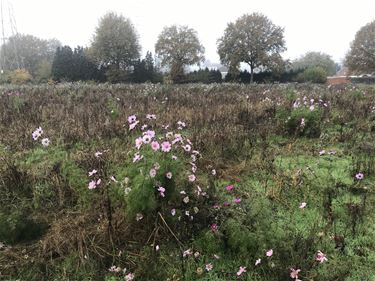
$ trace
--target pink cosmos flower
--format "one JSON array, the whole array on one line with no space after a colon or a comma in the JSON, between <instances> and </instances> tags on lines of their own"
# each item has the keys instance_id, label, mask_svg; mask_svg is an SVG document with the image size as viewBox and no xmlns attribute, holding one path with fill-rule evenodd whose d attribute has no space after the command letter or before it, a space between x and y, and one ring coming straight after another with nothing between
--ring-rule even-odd
<instances>
[{"instance_id":1,"label":"pink cosmos flower","mask_svg":"<svg viewBox=\"0 0 375 281\"><path fill-rule=\"evenodd\" d=\"M188 180L191 182L194 182L196 180L196 176L193 174L192 174L188 176Z\"/></svg>"},{"instance_id":2,"label":"pink cosmos flower","mask_svg":"<svg viewBox=\"0 0 375 281\"><path fill-rule=\"evenodd\" d=\"M137 125L139 122L140 121L135 121L135 122L130 124L129 127L129 131L133 130Z\"/></svg>"},{"instance_id":3,"label":"pink cosmos flower","mask_svg":"<svg viewBox=\"0 0 375 281\"><path fill-rule=\"evenodd\" d=\"M157 190L159 191L161 197L165 197L165 188L160 186L160 188L159 186Z\"/></svg>"},{"instance_id":4,"label":"pink cosmos flower","mask_svg":"<svg viewBox=\"0 0 375 281\"><path fill-rule=\"evenodd\" d=\"M183 202L186 204L189 203L189 197L187 196L183 198Z\"/></svg>"},{"instance_id":5,"label":"pink cosmos flower","mask_svg":"<svg viewBox=\"0 0 375 281\"><path fill-rule=\"evenodd\" d=\"M141 155L137 152L134 156L133 159L133 163L140 161L142 158L143 160L143 155Z\"/></svg>"},{"instance_id":6,"label":"pink cosmos flower","mask_svg":"<svg viewBox=\"0 0 375 281\"><path fill-rule=\"evenodd\" d=\"M246 272L246 267L244 267L240 266L239 270L236 274L238 275L236 276L240 276L241 274Z\"/></svg>"},{"instance_id":7,"label":"pink cosmos flower","mask_svg":"<svg viewBox=\"0 0 375 281\"><path fill-rule=\"evenodd\" d=\"M89 175L90 176L91 176L97 173L97 171L98 170L94 169L88 173Z\"/></svg>"},{"instance_id":8,"label":"pink cosmos flower","mask_svg":"<svg viewBox=\"0 0 375 281\"><path fill-rule=\"evenodd\" d=\"M228 185L227 187L226 185L226 190L229 191L233 190L234 189L234 185Z\"/></svg>"},{"instance_id":9,"label":"pink cosmos flower","mask_svg":"<svg viewBox=\"0 0 375 281\"><path fill-rule=\"evenodd\" d=\"M111 272L119 273L122 269L119 267L115 266L111 266L109 269L110 273Z\"/></svg>"},{"instance_id":10,"label":"pink cosmos flower","mask_svg":"<svg viewBox=\"0 0 375 281\"><path fill-rule=\"evenodd\" d=\"M192 165L191 169L193 173L195 173L197 169L197 166L193 163L191 163Z\"/></svg>"},{"instance_id":11,"label":"pink cosmos flower","mask_svg":"<svg viewBox=\"0 0 375 281\"><path fill-rule=\"evenodd\" d=\"M156 141L154 141L151 143L151 147L153 151L155 151L159 150L160 146L160 144Z\"/></svg>"},{"instance_id":12,"label":"pink cosmos flower","mask_svg":"<svg viewBox=\"0 0 375 281\"><path fill-rule=\"evenodd\" d=\"M151 139L151 136L147 134L145 135L143 135L142 139L143 143L147 144L150 143Z\"/></svg>"},{"instance_id":13,"label":"pink cosmos flower","mask_svg":"<svg viewBox=\"0 0 375 281\"><path fill-rule=\"evenodd\" d=\"M228 202L224 202L223 205L225 206L229 206L232 205Z\"/></svg>"},{"instance_id":14,"label":"pink cosmos flower","mask_svg":"<svg viewBox=\"0 0 375 281\"><path fill-rule=\"evenodd\" d=\"M91 189L95 189L96 187L96 182L97 181L93 180L89 182L88 188L91 190Z\"/></svg>"},{"instance_id":15,"label":"pink cosmos flower","mask_svg":"<svg viewBox=\"0 0 375 281\"><path fill-rule=\"evenodd\" d=\"M187 249L189 250L185 250L183 253L183 257L191 256L193 253L191 249Z\"/></svg>"},{"instance_id":16,"label":"pink cosmos flower","mask_svg":"<svg viewBox=\"0 0 375 281\"><path fill-rule=\"evenodd\" d=\"M325 150L321 150L320 152L319 150L319 156L321 156L325 154L327 152Z\"/></svg>"},{"instance_id":17,"label":"pink cosmos flower","mask_svg":"<svg viewBox=\"0 0 375 281\"><path fill-rule=\"evenodd\" d=\"M50 140L47 138L43 138L41 142L44 147L46 147L50 145Z\"/></svg>"},{"instance_id":18,"label":"pink cosmos flower","mask_svg":"<svg viewBox=\"0 0 375 281\"><path fill-rule=\"evenodd\" d=\"M215 176L217 172L216 171L214 168L211 172L212 175Z\"/></svg>"},{"instance_id":19,"label":"pink cosmos flower","mask_svg":"<svg viewBox=\"0 0 375 281\"><path fill-rule=\"evenodd\" d=\"M298 279L298 275L301 270L299 269L297 269L291 268L290 277L293 279Z\"/></svg>"},{"instance_id":20,"label":"pink cosmos flower","mask_svg":"<svg viewBox=\"0 0 375 281\"><path fill-rule=\"evenodd\" d=\"M271 249L267 251L266 254L267 257L271 257L273 254L273 249Z\"/></svg>"},{"instance_id":21,"label":"pink cosmos flower","mask_svg":"<svg viewBox=\"0 0 375 281\"><path fill-rule=\"evenodd\" d=\"M139 150L143 142L143 139L140 137L138 137L135 141L135 145L138 150Z\"/></svg>"},{"instance_id":22,"label":"pink cosmos flower","mask_svg":"<svg viewBox=\"0 0 375 281\"><path fill-rule=\"evenodd\" d=\"M98 150L95 154L95 157L99 158L103 153L99 151Z\"/></svg>"},{"instance_id":23,"label":"pink cosmos flower","mask_svg":"<svg viewBox=\"0 0 375 281\"><path fill-rule=\"evenodd\" d=\"M149 138L154 138L155 136L155 131L151 130L149 130L145 132L144 131L143 135L148 135L151 137Z\"/></svg>"},{"instance_id":24,"label":"pink cosmos flower","mask_svg":"<svg viewBox=\"0 0 375 281\"><path fill-rule=\"evenodd\" d=\"M114 176L111 176L110 178L113 182L118 183L118 181L116 180Z\"/></svg>"},{"instance_id":25,"label":"pink cosmos flower","mask_svg":"<svg viewBox=\"0 0 375 281\"><path fill-rule=\"evenodd\" d=\"M137 119L135 115L132 115L128 117L128 123L131 124L137 121L135 120Z\"/></svg>"},{"instance_id":26,"label":"pink cosmos flower","mask_svg":"<svg viewBox=\"0 0 375 281\"><path fill-rule=\"evenodd\" d=\"M166 172L166 177L169 179L173 178L172 177L172 172L168 172L167 174Z\"/></svg>"},{"instance_id":27,"label":"pink cosmos flower","mask_svg":"<svg viewBox=\"0 0 375 281\"><path fill-rule=\"evenodd\" d=\"M33 139L36 140L43 134L43 131L41 127L38 127L32 134Z\"/></svg>"},{"instance_id":28,"label":"pink cosmos flower","mask_svg":"<svg viewBox=\"0 0 375 281\"><path fill-rule=\"evenodd\" d=\"M240 203L241 202L241 198L235 198L234 201L236 203Z\"/></svg>"},{"instance_id":29,"label":"pink cosmos flower","mask_svg":"<svg viewBox=\"0 0 375 281\"><path fill-rule=\"evenodd\" d=\"M321 263L322 263L326 261L328 261L328 259L324 253L323 253L319 250L317 254L315 259Z\"/></svg>"},{"instance_id":30,"label":"pink cosmos flower","mask_svg":"<svg viewBox=\"0 0 375 281\"><path fill-rule=\"evenodd\" d=\"M259 265L261 263L261 259L259 258L258 258L255 263L255 266Z\"/></svg>"},{"instance_id":31,"label":"pink cosmos flower","mask_svg":"<svg viewBox=\"0 0 375 281\"><path fill-rule=\"evenodd\" d=\"M130 273L125 276L125 281L133 281L135 277L136 276L132 273Z\"/></svg>"},{"instance_id":32,"label":"pink cosmos flower","mask_svg":"<svg viewBox=\"0 0 375 281\"><path fill-rule=\"evenodd\" d=\"M146 129L146 128L149 126L145 124L143 125L142 125L141 129L142 131Z\"/></svg>"},{"instance_id":33,"label":"pink cosmos flower","mask_svg":"<svg viewBox=\"0 0 375 281\"><path fill-rule=\"evenodd\" d=\"M304 209L307 205L307 203L306 202L302 202L299 207L300 209Z\"/></svg>"},{"instance_id":34,"label":"pink cosmos flower","mask_svg":"<svg viewBox=\"0 0 375 281\"><path fill-rule=\"evenodd\" d=\"M313 111L315 107L316 106L312 105L309 107L310 111Z\"/></svg>"},{"instance_id":35,"label":"pink cosmos flower","mask_svg":"<svg viewBox=\"0 0 375 281\"><path fill-rule=\"evenodd\" d=\"M164 141L161 145L162 148L160 149L164 152L169 152L171 149L171 143L167 141Z\"/></svg>"},{"instance_id":36,"label":"pink cosmos flower","mask_svg":"<svg viewBox=\"0 0 375 281\"><path fill-rule=\"evenodd\" d=\"M211 271L213 269L213 265L210 263L209 263L205 265L205 268L207 272Z\"/></svg>"},{"instance_id":37,"label":"pink cosmos flower","mask_svg":"<svg viewBox=\"0 0 375 281\"><path fill-rule=\"evenodd\" d=\"M191 146L189 144L185 144L187 145L181 147L187 152L189 152L191 150Z\"/></svg>"},{"instance_id":38,"label":"pink cosmos flower","mask_svg":"<svg viewBox=\"0 0 375 281\"><path fill-rule=\"evenodd\" d=\"M147 114L146 117L148 119L156 119L156 115L154 114Z\"/></svg>"},{"instance_id":39,"label":"pink cosmos flower","mask_svg":"<svg viewBox=\"0 0 375 281\"><path fill-rule=\"evenodd\" d=\"M171 211L171 215L174 216L175 216L176 212L176 209L172 209Z\"/></svg>"},{"instance_id":40,"label":"pink cosmos flower","mask_svg":"<svg viewBox=\"0 0 375 281\"><path fill-rule=\"evenodd\" d=\"M211 225L211 231L213 232L217 232L218 230L218 225L214 223L214 224Z\"/></svg>"},{"instance_id":41,"label":"pink cosmos flower","mask_svg":"<svg viewBox=\"0 0 375 281\"><path fill-rule=\"evenodd\" d=\"M156 169L152 168L151 170L150 168L149 174L151 178L154 178L155 177L157 172Z\"/></svg>"},{"instance_id":42,"label":"pink cosmos flower","mask_svg":"<svg viewBox=\"0 0 375 281\"><path fill-rule=\"evenodd\" d=\"M356 177L357 180L362 180L364 178L364 174L362 173L357 173L355 177Z\"/></svg>"},{"instance_id":43,"label":"pink cosmos flower","mask_svg":"<svg viewBox=\"0 0 375 281\"><path fill-rule=\"evenodd\" d=\"M172 160L177 160L177 156L173 155L172 156Z\"/></svg>"}]
</instances>

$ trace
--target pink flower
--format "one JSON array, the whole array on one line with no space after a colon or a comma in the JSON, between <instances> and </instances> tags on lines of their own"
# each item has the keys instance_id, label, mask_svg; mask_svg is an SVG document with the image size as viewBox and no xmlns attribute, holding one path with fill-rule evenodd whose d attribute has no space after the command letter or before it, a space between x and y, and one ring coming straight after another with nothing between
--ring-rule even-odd
<instances>
[{"instance_id":1,"label":"pink flower","mask_svg":"<svg viewBox=\"0 0 375 281\"><path fill-rule=\"evenodd\" d=\"M261 263L261 259L259 258L258 258L255 263L255 266L259 265Z\"/></svg>"},{"instance_id":2,"label":"pink flower","mask_svg":"<svg viewBox=\"0 0 375 281\"><path fill-rule=\"evenodd\" d=\"M223 205L225 206L229 206L232 205L228 202L224 202Z\"/></svg>"},{"instance_id":3,"label":"pink flower","mask_svg":"<svg viewBox=\"0 0 375 281\"><path fill-rule=\"evenodd\" d=\"M218 225L214 223L214 224L211 225L211 231L213 232L217 232L218 230Z\"/></svg>"},{"instance_id":4,"label":"pink flower","mask_svg":"<svg viewBox=\"0 0 375 281\"><path fill-rule=\"evenodd\" d=\"M196 176L193 174L192 174L188 176L188 180L191 182L194 182L196 180Z\"/></svg>"},{"instance_id":5,"label":"pink flower","mask_svg":"<svg viewBox=\"0 0 375 281\"><path fill-rule=\"evenodd\" d=\"M159 150L160 146L160 144L156 141L154 141L151 143L151 147L153 151L155 151Z\"/></svg>"},{"instance_id":6,"label":"pink flower","mask_svg":"<svg viewBox=\"0 0 375 281\"><path fill-rule=\"evenodd\" d=\"M185 250L183 253L183 257L191 256L193 253L191 249L187 249L189 250Z\"/></svg>"},{"instance_id":7,"label":"pink flower","mask_svg":"<svg viewBox=\"0 0 375 281\"><path fill-rule=\"evenodd\" d=\"M149 174L151 178L154 178L155 177L157 172L156 169L152 168L151 170L150 168Z\"/></svg>"},{"instance_id":8,"label":"pink flower","mask_svg":"<svg viewBox=\"0 0 375 281\"><path fill-rule=\"evenodd\" d=\"M114 176L111 176L110 178L113 182L118 183L118 181L116 180Z\"/></svg>"},{"instance_id":9,"label":"pink flower","mask_svg":"<svg viewBox=\"0 0 375 281\"><path fill-rule=\"evenodd\" d=\"M211 173L214 177L216 174L216 170L214 168L211 172Z\"/></svg>"},{"instance_id":10,"label":"pink flower","mask_svg":"<svg viewBox=\"0 0 375 281\"><path fill-rule=\"evenodd\" d=\"M138 150L139 150L143 142L143 139L140 137L138 137L135 141L135 145Z\"/></svg>"},{"instance_id":11,"label":"pink flower","mask_svg":"<svg viewBox=\"0 0 375 281\"><path fill-rule=\"evenodd\" d=\"M129 131L133 130L137 125L139 122L140 121L135 121L135 122L130 124L129 127Z\"/></svg>"},{"instance_id":12,"label":"pink flower","mask_svg":"<svg viewBox=\"0 0 375 281\"><path fill-rule=\"evenodd\" d=\"M151 136L147 134L146 134L144 135L143 135L142 139L143 143L147 144L150 143L151 139Z\"/></svg>"},{"instance_id":13,"label":"pink flower","mask_svg":"<svg viewBox=\"0 0 375 281\"><path fill-rule=\"evenodd\" d=\"M241 275L241 274L246 272L246 267L244 267L240 266L240 268L238 272L236 273L238 277L239 276Z\"/></svg>"},{"instance_id":14,"label":"pink flower","mask_svg":"<svg viewBox=\"0 0 375 281\"><path fill-rule=\"evenodd\" d=\"M162 148L160 149L164 152L169 152L171 149L171 143L167 141L164 141L161 145Z\"/></svg>"},{"instance_id":15,"label":"pink flower","mask_svg":"<svg viewBox=\"0 0 375 281\"><path fill-rule=\"evenodd\" d=\"M146 117L148 119L156 119L156 115L154 114L147 114Z\"/></svg>"},{"instance_id":16,"label":"pink flower","mask_svg":"<svg viewBox=\"0 0 375 281\"><path fill-rule=\"evenodd\" d=\"M41 142L44 147L46 147L50 145L50 140L47 138L43 138Z\"/></svg>"},{"instance_id":17,"label":"pink flower","mask_svg":"<svg viewBox=\"0 0 375 281\"><path fill-rule=\"evenodd\" d=\"M176 212L176 209L172 209L171 211L171 215L174 216L175 216Z\"/></svg>"},{"instance_id":18,"label":"pink flower","mask_svg":"<svg viewBox=\"0 0 375 281\"><path fill-rule=\"evenodd\" d=\"M95 157L99 158L103 153L99 151L95 153Z\"/></svg>"},{"instance_id":19,"label":"pink flower","mask_svg":"<svg viewBox=\"0 0 375 281\"><path fill-rule=\"evenodd\" d=\"M234 201L236 203L240 203L241 202L241 198L235 198Z\"/></svg>"},{"instance_id":20,"label":"pink flower","mask_svg":"<svg viewBox=\"0 0 375 281\"><path fill-rule=\"evenodd\" d=\"M141 129L142 131L146 129L146 128L149 126L145 124L143 125L142 125Z\"/></svg>"},{"instance_id":21,"label":"pink flower","mask_svg":"<svg viewBox=\"0 0 375 281\"><path fill-rule=\"evenodd\" d=\"M172 172L168 172L167 174L166 172L166 177L169 179L173 178L172 177Z\"/></svg>"},{"instance_id":22,"label":"pink flower","mask_svg":"<svg viewBox=\"0 0 375 281\"><path fill-rule=\"evenodd\" d=\"M177 156L173 155L172 156L172 160L177 160Z\"/></svg>"},{"instance_id":23,"label":"pink flower","mask_svg":"<svg viewBox=\"0 0 375 281\"><path fill-rule=\"evenodd\" d=\"M324 253L323 253L319 250L317 254L315 259L321 263L322 263L326 261L328 261L328 259Z\"/></svg>"},{"instance_id":24,"label":"pink flower","mask_svg":"<svg viewBox=\"0 0 375 281\"><path fill-rule=\"evenodd\" d=\"M320 152L319 150L319 156L321 156L325 154L327 152L325 150L321 150Z\"/></svg>"},{"instance_id":25,"label":"pink flower","mask_svg":"<svg viewBox=\"0 0 375 281\"><path fill-rule=\"evenodd\" d=\"M135 277L136 276L132 273L130 273L125 276L125 281L133 281Z\"/></svg>"},{"instance_id":26,"label":"pink flower","mask_svg":"<svg viewBox=\"0 0 375 281\"><path fill-rule=\"evenodd\" d=\"M159 186L157 190L159 191L161 197L165 197L164 191L165 193L165 188L160 186L160 188Z\"/></svg>"},{"instance_id":27,"label":"pink flower","mask_svg":"<svg viewBox=\"0 0 375 281\"><path fill-rule=\"evenodd\" d=\"M210 263L209 263L205 265L205 268L207 272L212 270L213 269L213 265Z\"/></svg>"},{"instance_id":28,"label":"pink flower","mask_svg":"<svg viewBox=\"0 0 375 281\"><path fill-rule=\"evenodd\" d=\"M293 279L298 279L298 273L302 270L298 269L291 268L290 277Z\"/></svg>"},{"instance_id":29,"label":"pink flower","mask_svg":"<svg viewBox=\"0 0 375 281\"><path fill-rule=\"evenodd\" d=\"M97 173L97 171L98 170L94 169L88 173L89 175L90 176L91 176Z\"/></svg>"},{"instance_id":30,"label":"pink flower","mask_svg":"<svg viewBox=\"0 0 375 281\"><path fill-rule=\"evenodd\" d=\"M128 123L131 124L135 122L136 122L136 116L134 115L132 115L128 117Z\"/></svg>"},{"instance_id":31,"label":"pink flower","mask_svg":"<svg viewBox=\"0 0 375 281\"><path fill-rule=\"evenodd\" d=\"M273 254L273 249L271 249L267 251L266 254L267 257L271 257Z\"/></svg>"},{"instance_id":32,"label":"pink flower","mask_svg":"<svg viewBox=\"0 0 375 281\"><path fill-rule=\"evenodd\" d=\"M96 187L96 181L93 180L89 182L88 188L91 189L95 189Z\"/></svg>"},{"instance_id":33,"label":"pink flower","mask_svg":"<svg viewBox=\"0 0 375 281\"><path fill-rule=\"evenodd\" d=\"M357 173L355 177L356 177L357 180L362 180L364 178L364 174L362 173Z\"/></svg>"},{"instance_id":34,"label":"pink flower","mask_svg":"<svg viewBox=\"0 0 375 281\"><path fill-rule=\"evenodd\" d=\"M302 202L299 207L300 209L304 209L307 205L307 203L306 202Z\"/></svg>"},{"instance_id":35,"label":"pink flower","mask_svg":"<svg viewBox=\"0 0 375 281\"><path fill-rule=\"evenodd\" d=\"M137 152L134 156L133 159L133 163L140 161L142 158L143 160L143 155L141 155Z\"/></svg>"},{"instance_id":36,"label":"pink flower","mask_svg":"<svg viewBox=\"0 0 375 281\"><path fill-rule=\"evenodd\" d=\"M43 134L43 131L41 127L38 127L32 134L33 139L36 140Z\"/></svg>"},{"instance_id":37,"label":"pink flower","mask_svg":"<svg viewBox=\"0 0 375 281\"><path fill-rule=\"evenodd\" d=\"M234 189L234 185L228 185L227 187L226 185L226 190L229 191L233 190Z\"/></svg>"},{"instance_id":38,"label":"pink flower","mask_svg":"<svg viewBox=\"0 0 375 281\"><path fill-rule=\"evenodd\" d=\"M148 135L151 137L149 138L154 138L155 136L155 131L151 130L149 130L145 132L144 131L143 135Z\"/></svg>"},{"instance_id":39,"label":"pink flower","mask_svg":"<svg viewBox=\"0 0 375 281\"><path fill-rule=\"evenodd\" d=\"M186 146L182 146L185 151L188 152L191 150L191 146L188 144L184 145Z\"/></svg>"}]
</instances>

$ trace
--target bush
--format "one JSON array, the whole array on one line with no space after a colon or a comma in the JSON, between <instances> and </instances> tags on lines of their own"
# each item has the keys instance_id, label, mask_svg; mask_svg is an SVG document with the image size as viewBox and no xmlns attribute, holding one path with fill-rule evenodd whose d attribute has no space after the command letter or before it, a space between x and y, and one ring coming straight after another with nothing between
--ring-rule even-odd
<instances>
[{"instance_id":1,"label":"bush","mask_svg":"<svg viewBox=\"0 0 375 281\"><path fill-rule=\"evenodd\" d=\"M321 84L326 83L327 79L327 72L321 67L309 67L311 68L307 68L303 73L298 76L297 80L300 82L306 82L319 83Z\"/></svg>"},{"instance_id":2,"label":"bush","mask_svg":"<svg viewBox=\"0 0 375 281\"><path fill-rule=\"evenodd\" d=\"M321 129L322 111L319 109L310 110L310 109L303 107L301 108L293 109L290 114L285 123L286 129L289 135L293 135L304 136L313 138L315 137L319 137L321 133Z\"/></svg>"},{"instance_id":3,"label":"bush","mask_svg":"<svg viewBox=\"0 0 375 281\"><path fill-rule=\"evenodd\" d=\"M28 70L24 69L19 69L12 71L9 76L11 84L24 84L31 81L32 79L32 77Z\"/></svg>"}]
</instances>

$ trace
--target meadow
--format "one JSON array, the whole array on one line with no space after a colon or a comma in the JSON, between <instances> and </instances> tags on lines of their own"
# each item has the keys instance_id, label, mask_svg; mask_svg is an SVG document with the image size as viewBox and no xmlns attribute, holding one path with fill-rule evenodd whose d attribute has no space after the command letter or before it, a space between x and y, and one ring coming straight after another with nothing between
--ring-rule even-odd
<instances>
[{"instance_id":1,"label":"meadow","mask_svg":"<svg viewBox=\"0 0 375 281\"><path fill-rule=\"evenodd\" d=\"M334 281L338 280L375 281L375 87L370 85L331 86L308 84L244 85L237 84L183 85L124 85L71 83L51 85L2 86L0 93L0 280L14 281L19 280L103 280L107 281L132 280L179 281L192 280L211 281L244 280L301 280Z\"/></svg>"}]
</instances>

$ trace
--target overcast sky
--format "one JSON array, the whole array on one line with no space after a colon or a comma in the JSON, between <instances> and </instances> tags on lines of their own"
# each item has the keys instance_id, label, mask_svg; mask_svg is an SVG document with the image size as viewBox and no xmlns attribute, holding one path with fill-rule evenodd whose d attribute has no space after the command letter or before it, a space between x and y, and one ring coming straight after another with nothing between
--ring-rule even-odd
<instances>
[{"instance_id":1,"label":"overcast sky","mask_svg":"<svg viewBox=\"0 0 375 281\"><path fill-rule=\"evenodd\" d=\"M375 19L375 0L310 0L228 0L224 1L218 0L84 0L3 0L4 25L9 25L8 14L8 6L12 6L18 32L25 34L30 34L44 39L57 38L64 44L74 47L78 45L89 46L99 19L108 11L115 11L130 19L134 25L139 35L143 54L148 50L154 52L154 46L158 35L162 30L164 26L175 24L187 25L197 31L200 39L206 50L205 57L212 62L219 62L219 58L216 52L216 40L222 36L228 22L232 22L245 13L260 12L267 16L275 24L284 28L287 51L283 54L284 58L294 59L309 51L319 51L329 54L336 61L340 61L348 50L356 32L363 26Z\"/></svg>"}]
</instances>

